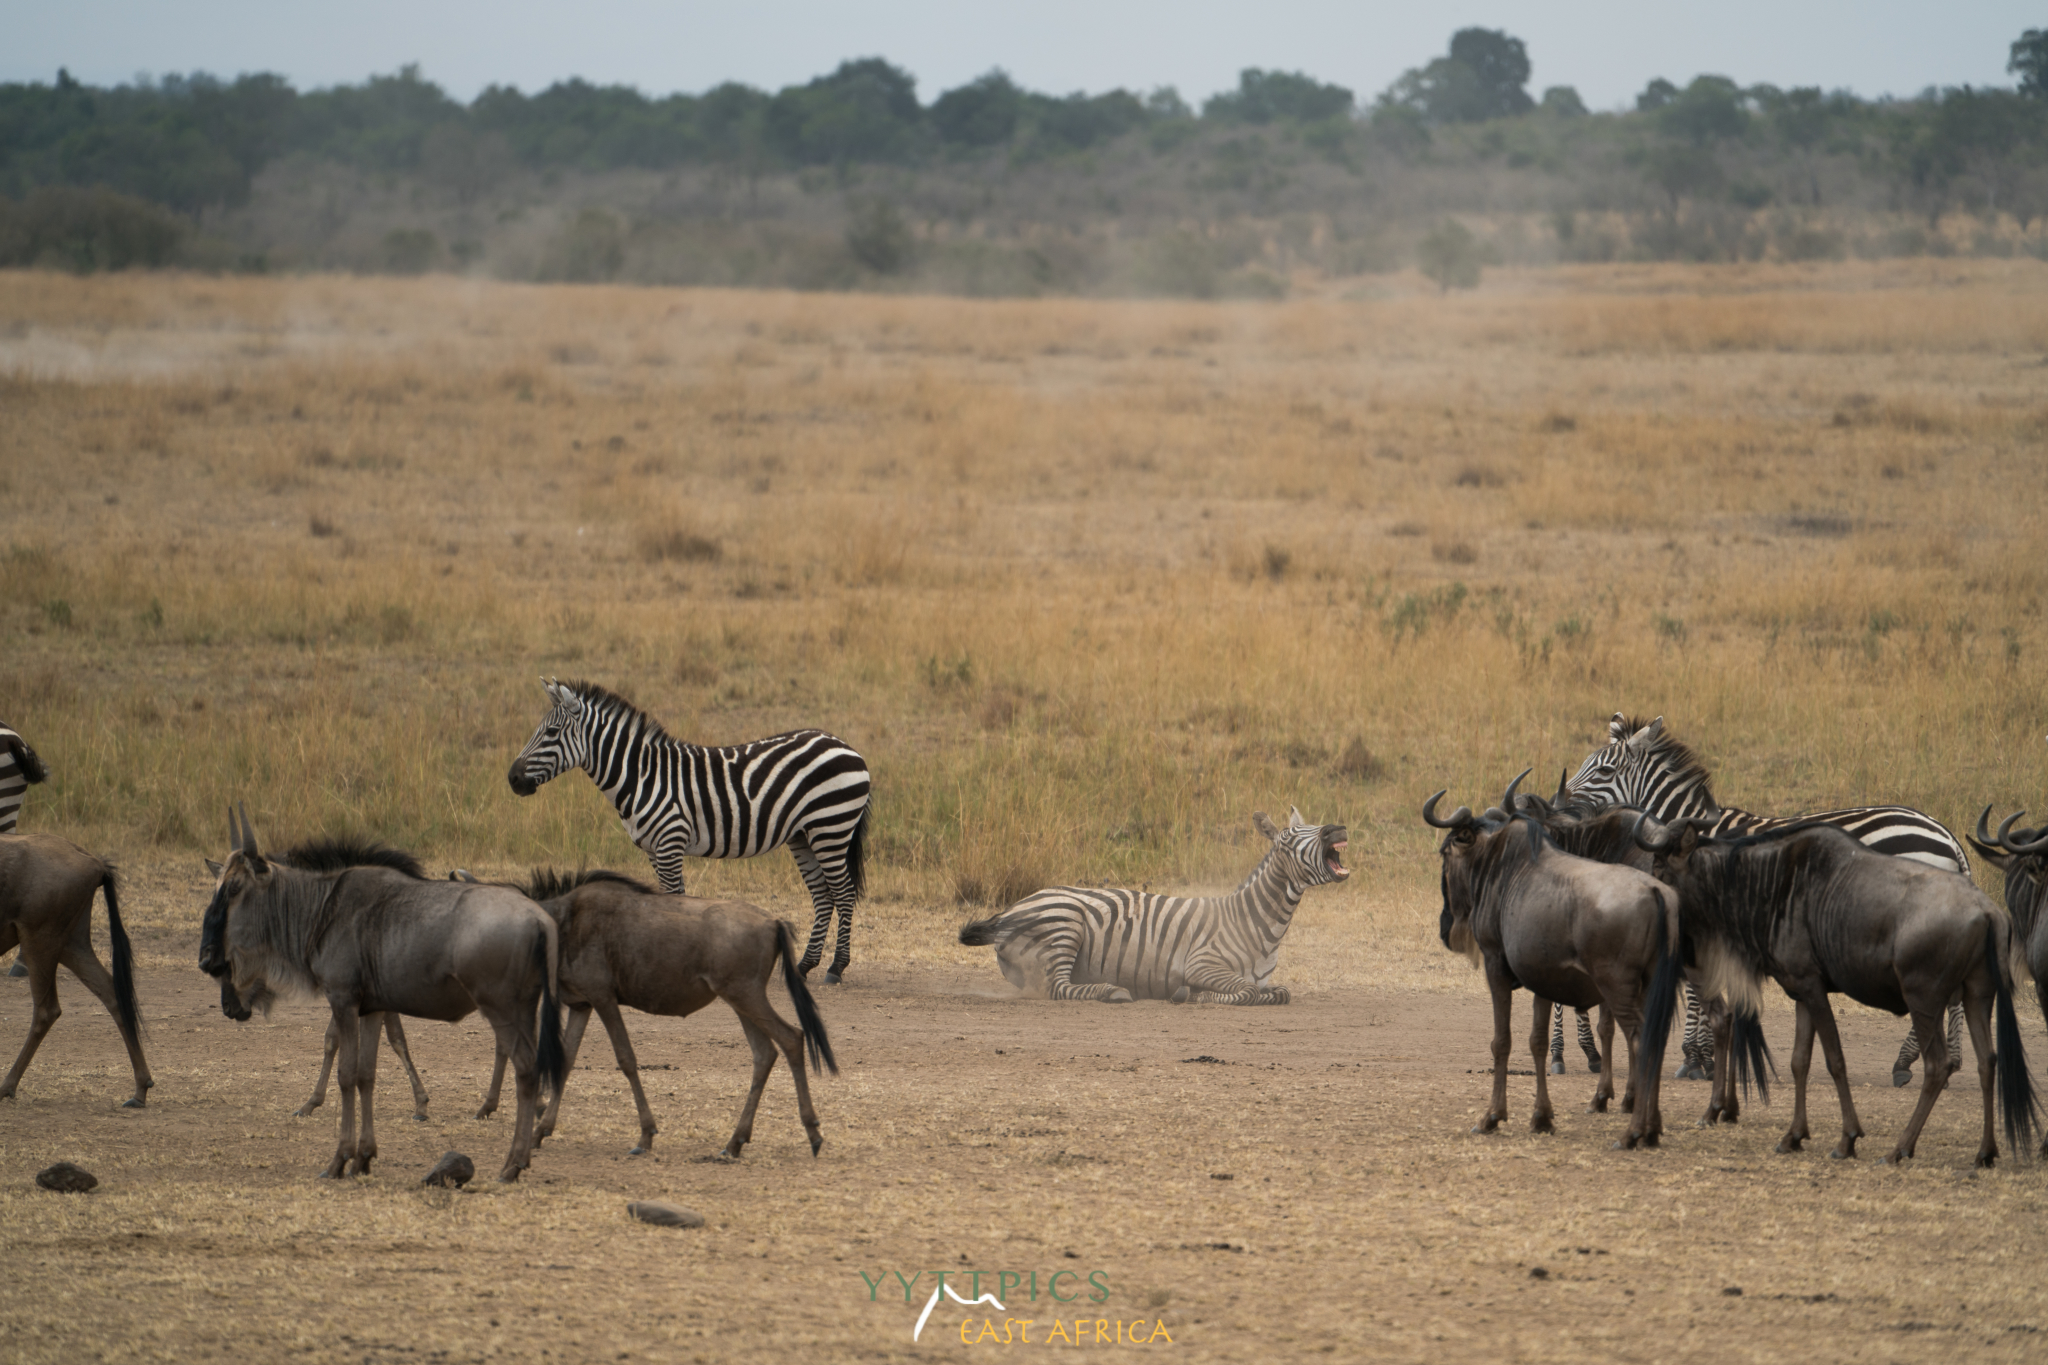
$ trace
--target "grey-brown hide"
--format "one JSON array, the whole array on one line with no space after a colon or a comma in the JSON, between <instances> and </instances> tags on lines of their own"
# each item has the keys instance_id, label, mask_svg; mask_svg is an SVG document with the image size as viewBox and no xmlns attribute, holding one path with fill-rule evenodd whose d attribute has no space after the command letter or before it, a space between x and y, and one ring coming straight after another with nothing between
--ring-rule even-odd
<instances>
[{"instance_id":1,"label":"grey-brown hide","mask_svg":"<svg viewBox=\"0 0 2048 1365\"><path fill-rule=\"evenodd\" d=\"M1651 982L1663 960L1677 953L1677 898L1643 871L1576 857L1555 846L1532 818L1505 814L1516 809L1512 783L1499 808L1477 818L1464 806L1443 820L1434 813L1441 791L1422 808L1425 822L1446 832L1441 846L1443 901L1439 933L1448 948L1472 952L1486 973L1495 1013L1493 1096L1486 1115L1475 1131L1491 1132L1506 1115L1506 1076L1512 991L1521 987L1537 998L1530 1044L1536 1062L1537 1094L1532 1131L1550 1131L1553 1125L1544 1061L1551 1001L1581 1008L1604 1004L1633 1051ZM1632 1064L1627 1106L1633 1119L1620 1147L1655 1146L1662 1132L1656 1075L1640 1077ZM1608 1048L1593 1108L1602 1110L1613 1093L1614 1060Z\"/></svg>"},{"instance_id":2,"label":"grey-brown hide","mask_svg":"<svg viewBox=\"0 0 2048 1365\"><path fill-rule=\"evenodd\" d=\"M2005 879L2005 903L2013 923L2015 976L2021 966L2032 976L2036 995L2044 1016L2048 1020L2048 825L2037 829L2014 829L2024 810L2007 817L1993 836L1986 828L1991 807L1985 807L1969 840L1979 853L2001 870Z\"/></svg>"},{"instance_id":3,"label":"grey-brown hide","mask_svg":"<svg viewBox=\"0 0 2048 1365\"><path fill-rule=\"evenodd\" d=\"M540 1086L558 1089L563 1068L556 991L558 949L556 923L540 907L512 888L417 880L389 867L354 867L332 872L308 872L262 858L245 817L220 876L202 931L201 967L226 979L223 1008L233 1016L229 993L246 1009L265 1010L282 995L315 995L328 1001L337 1035L341 1118L336 1151L323 1174L366 1173L376 1154L373 1101L377 1050L362 1045L362 1017L386 1011L449 1022L482 1012L514 1068L520 1105L512 1145L498 1179L510 1181L530 1162Z\"/></svg>"},{"instance_id":4,"label":"grey-brown hide","mask_svg":"<svg viewBox=\"0 0 2048 1365\"><path fill-rule=\"evenodd\" d=\"M1680 822L1647 843L1656 857L1656 875L1679 891L1687 940L1731 999L1754 992L1765 975L1775 979L1797 1006L1793 1064L1795 1113L1777 1151L1796 1152L1808 1136L1806 1085L1816 1033L1840 1101L1844 1131L1833 1155L1851 1158L1864 1131L1855 1111L1829 994L1838 991L1865 1005L1912 1017L1927 1058L1919 1101L1888 1162L1908 1158L1947 1079L1947 1045L1939 1026L1943 1008L1960 993L1978 1063L1984 1117L1976 1164L1995 1162L1994 1095L2003 1104L2008 1138L2016 1147L2032 1138L2034 1098L2011 1000L2007 961L2012 923L1967 878L1910 860L1875 853L1838 829L1824 825L1798 825L1738 839L1711 839L1693 822ZM1652 1017L1646 1030L1647 1066L1660 1065L1669 1014ZM1998 1034L1995 1059L1989 1031L1995 1006Z\"/></svg>"},{"instance_id":5,"label":"grey-brown hide","mask_svg":"<svg viewBox=\"0 0 2048 1365\"><path fill-rule=\"evenodd\" d=\"M56 968L63 965L88 987L114 1017L129 1056L135 1088L123 1107L143 1107L153 1080L139 1040L140 1020L133 983L133 954L121 917L114 868L62 837L41 833L0 835L0 955L19 945L29 979L32 1008L30 1031L12 1067L0 1083L0 1099L11 1098L47 1032L61 1014L56 987ZM91 942L91 911L96 890L105 893L113 961L112 975L98 960Z\"/></svg>"},{"instance_id":6,"label":"grey-brown hide","mask_svg":"<svg viewBox=\"0 0 2048 1365\"><path fill-rule=\"evenodd\" d=\"M792 926L751 904L666 894L613 872L587 873L573 879L537 871L527 889L561 925L561 991L569 1010L565 1069L573 1067L592 1011L601 1018L634 1097L642 1132L635 1156L650 1149L658 1128L640 1080L637 1061L620 1008L680 1018L723 998L738 1017L753 1055L753 1078L739 1121L722 1155L735 1159L752 1136L753 1121L778 1050L786 1057L795 1085L801 1119L815 1157L823 1142L803 1066L803 1050L808 1047L814 1072L820 1064L838 1073L824 1025L796 961ZM782 1019L769 1001L766 987L777 961L800 1023L795 1028ZM540 1122L539 1138L553 1133L562 1094L558 1089ZM503 1062L501 1057L480 1117L495 1108Z\"/></svg>"}]
</instances>

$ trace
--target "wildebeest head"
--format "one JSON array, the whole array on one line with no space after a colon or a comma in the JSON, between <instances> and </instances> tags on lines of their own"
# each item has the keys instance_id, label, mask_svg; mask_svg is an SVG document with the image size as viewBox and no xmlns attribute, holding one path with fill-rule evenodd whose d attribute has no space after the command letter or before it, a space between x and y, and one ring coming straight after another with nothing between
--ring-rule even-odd
<instances>
[{"instance_id":1,"label":"wildebeest head","mask_svg":"<svg viewBox=\"0 0 2048 1365\"><path fill-rule=\"evenodd\" d=\"M2025 811L2017 811L2003 821L1994 836L1988 830L1988 816L1992 807L1988 805L1980 815L1970 841L1982 856L2000 868L2006 879L2006 902L2021 936L2029 936L2044 905L2044 886L2048 886L2048 828L2012 830Z\"/></svg>"},{"instance_id":2,"label":"wildebeest head","mask_svg":"<svg viewBox=\"0 0 2048 1365\"><path fill-rule=\"evenodd\" d=\"M224 863L206 862L217 877L215 890L203 920L199 959L200 968L221 982L221 1012L238 1021L247 1021L255 1008L267 1009L273 995L259 975L245 971L245 981L236 982L237 955L231 950L238 941L235 912L253 889L268 881L273 871L258 849L244 809L238 826L235 812L230 810L231 849Z\"/></svg>"},{"instance_id":3,"label":"wildebeest head","mask_svg":"<svg viewBox=\"0 0 2048 1365\"><path fill-rule=\"evenodd\" d=\"M1447 792L1441 790L1426 801L1421 814L1429 826L1447 831L1441 843L1443 905L1440 917L1440 937L1446 948L1480 961L1470 922L1479 897L1480 885L1498 856L1497 843L1519 820L1526 825L1531 856L1539 855L1544 832L1534 819L1518 812L1516 789L1528 772L1527 768L1511 782L1497 807L1491 808L1482 816L1474 816L1469 807L1460 805L1447 819L1436 816L1436 806Z\"/></svg>"},{"instance_id":4,"label":"wildebeest head","mask_svg":"<svg viewBox=\"0 0 2048 1365\"><path fill-rule=\"evenodd\" d=\"M1278 828L1263 811L1253 812L1254 827L1273 843L1274 855L1285 861L1288 881L1303 888L1344 880L1351 872L1343 863L1341 853L1348 843L1347 828L1341 825L1316 825L1306 821L1297 808L1290 807L1288 827Z\"/></svg>"},{"instance_id":5,"label":"wildebeest head","mask_svg":"<svg viewBox=\"0 0 2048 1365\"><path fill-rule=\"evenodd\" d=\"M1636 845L1653 855L1652 875L1670 884L1683 874L1690 860L1717 821L1712 817L1691 817L1674 821L1659 828L1646 813L1638 813L1632 829L1632 837Z\"/></svg>"},{"instance_id":6,"label":"wildebeest head","mask_svg":"<svg viewBox=\"0 0 2048 1365\"><path fill-rule=\"evenodd\" d=\"M542 681L551 701L551 708L512 764L508 773L508 781L515 795L531 796L538 787L563 772L582 765L588 753L587 703L574 687L549 679Z\"/></svg>"}]
</instances>

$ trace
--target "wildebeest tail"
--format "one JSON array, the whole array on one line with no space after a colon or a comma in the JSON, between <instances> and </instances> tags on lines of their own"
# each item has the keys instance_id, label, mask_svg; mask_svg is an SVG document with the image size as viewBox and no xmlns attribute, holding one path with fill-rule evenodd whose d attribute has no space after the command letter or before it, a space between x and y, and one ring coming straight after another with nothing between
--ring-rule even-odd
<instances>
[{"instance_id":1,"label":"wildebeest tail","mask_svg":"<svg viewBox=\"0 0 2048 1365\"><path fill-rule=\"evenodd\" d=\"M2039 1112L2012 996L2012 983L1999 948L1999 937L2009 931L2009 922L2000 917L1989 917L1986 924L1985 955L1996 988L1996 1063L1999 1096L2008 1144L2019 1155L2030 1155Z\"/></svg>"},{"instance_id":2,"label":"wildebeest tail","mask_svg":"<svg viewBox=\"0 0 2048 1365\"><path fill-rule=\"evenodd\" d=\"M106 899L112 954L112 971L115 999L120 1020L127 1029L139 1037L142 1025L134 984L132 947L121 918L117 895L115 870L108 866L103 873L100 885Z\"/></svg>"},{"instance_id":3,"label":"wildebeest tail","mask_svg":"<svg viewBox=\"0 0 2048 1365\"><path fill-rule=\"evenodd\" d=\"M821 1015L798 967L794 944L794 931L786 921L777 920L776 925L776 946L782 962L785 985L796 1011L814 1074L820 1069L820 1063L834 1075L838 1075L838 1068Z\"/></svg>"},{"instance_id":4,"label":"wildebeest tail","mask_svg":"<svg viewBox=\"0 0 2048 1365\"><path fill-rule=\"evenodd\" d=\"M534 962L542 975L542 995L536 1058L537 1073L548 1094L559 1094L566 1080L566 1057L562 1039L560 1013L556 992L556 936L551 925L545 925L536 936L533 951Z\"/></svg>"},{"instance_id":5,"label":"wildebeest tail","mask_svg":"<svg viewBox=\"0 0 2048 1365\"><path fill-rule=\"evenodd\" d=\"M1764 1103L1769 1103L1769 1082L1766 1078L1766 1069L1774 1076L1775 1066L1762 1030L1759 1016L1748 1006L1731 1006L1731 1052L1735 1078L1741 1087L1744 1099L1748 1098L1752 1075Z\"/></svg>"},{"instance_id":6,"label":"wildebeest tail","mask_svg":"<svg viewBox=\"0 0 2048 1365\"><path fill-rule=\"evenodd\" d=\"M1637 1087L1646 1093L1649 1080L1657 1075L1661 1068L1683 972L1682 945L1671 937L1665 915L1660 914L1657 921L1657 945L1658 964L1650 986L1641 1027L1637 1060ZM1670 893L1660 889L1660 905L1663 896Z\"/></svg>"},{"instance_id":7,"label":"wildebeest tail","mask_svg":"<svg viewBox=\"0 0 2048 1365\"><path fill-rule=\"evenodd\" d=\"M851 882L853 896L857 899L865 896L865 839L873 806L871 796L869 803L864 807L856 824L846 852L846 863Z\"/></svg>"}]
</instances>

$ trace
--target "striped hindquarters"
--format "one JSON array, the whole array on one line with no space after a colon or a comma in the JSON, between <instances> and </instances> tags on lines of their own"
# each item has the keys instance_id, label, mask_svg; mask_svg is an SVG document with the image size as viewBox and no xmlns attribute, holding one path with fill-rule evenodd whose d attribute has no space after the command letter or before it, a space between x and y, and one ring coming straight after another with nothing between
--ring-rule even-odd
<instances>
[{"instance_id":1,"label":"striped hindquarters","mask_svg":"<svg viewBox=\"0 0 2048 1365\"><path fill-rule=\"evenodd\" d=\"M1135 998L1169 999L1186 983L1191 956L1198 947L1227 958L1254 960L1267 950L1248 930L1243 944L1233 944L1230 921L1217 899L1155 895L1123 889L1060 887L1038 892L1000 915L963 930L962 941L993 942L1001 959L1029 975L1038 974L1048 995L1057 1000L1097 994L1084 988L1098 984L1126 989Z\"/></svg>"},{"instance_id":2,"label":"striped hindquarters","mask_svg":"<svg viewBox=\"0 0 2048 1365\"><path fill-rule=\"evenodd\" d=\"M29 780L29 774L16 756L15 745L23 743L13 731L0 726L0 833L12 832L17 828L18 816Z\"/></svg>"},{"instance_id":3,"label":"striped hindquarters","mask_svg":"<svg viewBox=\"0 0 2048 1365\"><path fill-rule=\"evenodd\" d=\"M641 788L644 802L680 805L690 820L693 838L688 853L703 857L750 857L782 845L801 832L824 861L850 842L868 804L871 788L868 766L856 751L822 730L803 730L735 746L710 748L677 743L669 765L670 781Z\"/></svg>"},{"instance_id":4,"label":"striped hindquarters","mask_svg":"<svg viewBox=\"0 0 2048 1365\"><path fill-rule=\"evenodd\" d=\"M1901 806L1873 806L1841 809L1793 817L1766 817L1734 809L1723 810L1712 832L1716 835L1754 834L1798 824L1822 824L1841 829L1873 851L1918 861L1942 870L1970 874L1968 855L1956 837L1940 822L1922 812Z\"/></svg>"}]
</instances>

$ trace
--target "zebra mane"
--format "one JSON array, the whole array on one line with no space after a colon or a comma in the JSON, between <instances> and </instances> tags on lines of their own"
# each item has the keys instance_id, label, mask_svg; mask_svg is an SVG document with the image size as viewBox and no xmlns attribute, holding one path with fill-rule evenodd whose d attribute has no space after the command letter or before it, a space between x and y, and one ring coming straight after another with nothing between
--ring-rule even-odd
<instances>
[{"instance_id":1,"label":"zebra mane","mask_svg":"<svg viewBox=\"0 0 2048 1365\"><path fill-rule=\"evenodd\" d=\"M639 719L644 737L659 740L673 740L658 720L625 697L596 683L585 680L575 680L563 685L594 709L625 713Z\"/></svg>"},{"instance_id":2,"label":"zebra mane","mask_svg":"<svg viewBox=\"0 0 2048 1365\"><path fill-rule=\"evenodd\" d=\"M572 873L549 868L535 868L523 893L531 900L539 902L563 896L580 887L596 883L619 883L643 894L658 894L654 888L626 874L604 869L581 869Z\"/></svg>"},{"instance_id":3,"label":"zebra mane","mask_svg":"<svg viewBox=\"0 0 2048 1365\"><path fill-rule=\"evenodd\" d=\"M1689 746L1665 729L1651 744L1649 754L1659 766L1669 769L1685 784L1693 787L1710 807L1720 808L1710 789L1710 774L1704 762ZM1623 721L1627 734L1634 735L1653 721L1625 716ZM1625 741L1615 741L1615 745L1625 745Z\"/></svg>"},{"instance_id":4,"label":"zebra mane","mask_svg":"<svg viewBox=\"0 0 2048 1365\"><path fill-rule=\"evenodd\" d=\"M409 853L370 839L354 836L322 836L302 843L272 856L274 860L308 872L333 872L352 867L379 866L396 870L416 880L424 880L426 875L420 863Z\"/></svg>"}]
</instances>

